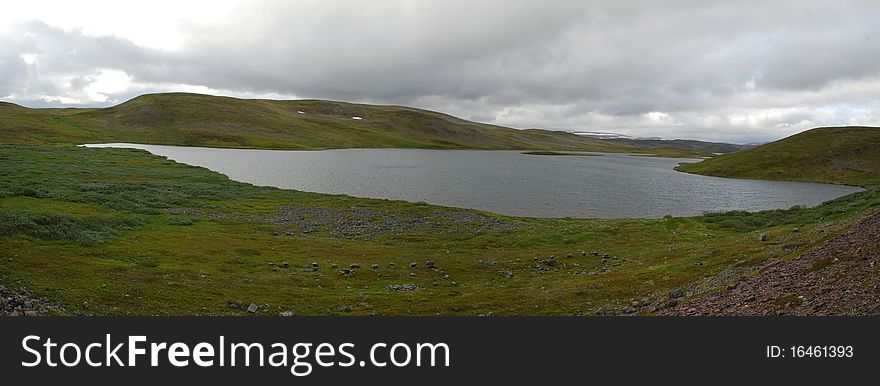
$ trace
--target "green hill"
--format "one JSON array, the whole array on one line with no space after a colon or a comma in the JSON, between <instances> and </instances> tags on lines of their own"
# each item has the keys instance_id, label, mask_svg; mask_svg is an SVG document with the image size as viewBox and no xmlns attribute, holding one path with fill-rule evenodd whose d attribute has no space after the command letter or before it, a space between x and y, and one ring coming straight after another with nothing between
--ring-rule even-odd
<instances>
[{"instance_id":1,"label":"green hill","mask_svg":"<svg viewBox=\"0 0 880 386\"><path fill-rule=\"evenodd\" d=\"M866 186L880 185L880 128L868 127L832 127L813 129L784 139L754 148L720 156L697 163L682 164L676 170L693 173L727 177L818 182Z\"/></svg>"},{"instance_id":2,"label":"green hill","mask_svg":"<svg viewBox=\"0 0 880 386\"><path fill-rule=\"evenodd\" d=\"M219 147L282 149L372 148L504 149L575 150L621 152L638 150L629 146L607 142L563 132L542 130L521 130L472 122L441 113L402 106L381 106L317 100L255 100L182 93L146 94L113 107L94 109L31 109L8 103L0 104L0 142L30 144L117 142Z\"/></svg>"}]
</instances>

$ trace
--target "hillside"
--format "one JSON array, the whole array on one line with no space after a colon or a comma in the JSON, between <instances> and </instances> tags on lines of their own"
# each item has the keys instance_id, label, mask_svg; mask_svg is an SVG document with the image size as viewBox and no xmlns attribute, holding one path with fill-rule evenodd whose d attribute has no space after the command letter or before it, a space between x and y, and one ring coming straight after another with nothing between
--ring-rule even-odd
<instances>
[{"instance_id":1,"label":"hillside","mask_svg":"<svg viewBox=\"0 0 880 386\"><path fill-rule=\"evenodd\" d=\"M682 164L676 170L693 173L725 177L820 182L865 186L880 185L880 128L866 127L830 127L810 130L784 139L754 148L720 156L697 163Z\"/></svg>"},{"instance_id":2,"label":"hillside","mask_svg":"<svg viewBox=\"0 0 880 386\"><path fill-rule=\"evenodd\" d=\"M396 147L407 148L473 149L539 149L623 152L637 150L631 147L556 131L536 130L520 130L468 121L437 112L398 106L381 106L317 100L250 100L185 93L146 94L113 107L97 109L31 109L8 103L0 104L0 142L27 144L118 142L199 146L279 149L374 148Z\"/></svg>"}]
</instances>

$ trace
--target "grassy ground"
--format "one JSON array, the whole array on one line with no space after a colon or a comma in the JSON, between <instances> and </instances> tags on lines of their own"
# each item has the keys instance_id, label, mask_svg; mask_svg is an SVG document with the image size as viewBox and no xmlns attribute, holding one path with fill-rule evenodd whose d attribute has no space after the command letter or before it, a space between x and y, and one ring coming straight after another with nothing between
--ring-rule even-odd
<instances>
[{"instance_id":1,"label":"grassy ground","mask_svg":"<svg viewBox=\"0 0 880 386\"><path fill-rule=\"evenodd\" d=\"M689 218L637 219L555 219L515 218L474 211L403 202L306 193L237 183L206 169L179 164L139 150L1 144L0 157L0 283L27 286L40 295L63 304L68 310L103 315L243 315L247 311L227 305L233 300L261 305L259 315L274 315L289 310L299 315L468 315L650 313L668 301L670 292L690 295L721 286L774 257L790 258L840 232L862 214L880 206L880 196L876 187L808 210L800 208L754 213L736 212ZM354 263L360 265L350 277L338 272ZM416 291L391 290L398 284L415 284ZM435 262L436 270L425 267L428 260ZM760 242L758 234L767 233L767 241Z\"/></svg>"},{"instance_id":2,"label":"grassy ground","mask_svg":"<svg viewBox=\"0 0 880 386\"><path fill-rule=\"evenodd\" d=\"M515 129L471 122L440 113L401 106L380 106L316 100L250 100L185 93L143 95L120 105L101 109L31 109L0 102L0 142L26 144L71 144L115 142L194 146L273 149L384 148L575 150L620 152L638 149L631 146L555 131Z\"/></svg>"},{"instance_id":3,"label":"grassy ground","mask_svg":"<svg viewBox=\"0 0 880 386\"><path fill-rule=\"evenodd\" d=\"M680 165L677 170L700 174L739 178L769 179L844 184L863 186L875 186L880 184L880 128L866 127L841 127L839 128L820 128L811 130L759 147L720 156L698 163Z\"/></svg>"}]
</instances>

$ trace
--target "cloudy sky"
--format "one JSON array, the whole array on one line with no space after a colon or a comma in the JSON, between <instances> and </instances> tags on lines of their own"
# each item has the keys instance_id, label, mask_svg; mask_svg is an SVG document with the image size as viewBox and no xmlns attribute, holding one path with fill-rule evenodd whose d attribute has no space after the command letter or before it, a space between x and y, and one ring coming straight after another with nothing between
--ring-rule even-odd
<instances>
[{"instance_id":1,"label":"cloudy sky","mask_svg":"<svg viewBox=\"0 0 880 386\"><path fill-rule=\"evenodd\" d=\"M714 140L744 143L777 139L813 127L827 125L880 125L880 1L812 1L808 0L708 1L397 0L209 1L28 1L4 3L0 17L0 99L28 106L108 106L146 92L185 91L258 98L317 98L416 106L450 113L468 119L517 127L624 133L629 135Z\"/></svg>"}]
</instances>

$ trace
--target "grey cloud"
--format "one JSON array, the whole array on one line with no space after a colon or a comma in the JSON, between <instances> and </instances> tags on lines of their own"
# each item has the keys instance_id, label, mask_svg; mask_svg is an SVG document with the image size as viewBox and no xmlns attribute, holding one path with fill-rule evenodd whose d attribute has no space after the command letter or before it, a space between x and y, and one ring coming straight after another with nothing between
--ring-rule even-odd
<instances>
[{"instance_id":1,"label":"grey cloud","mask_svg":"<svg viewBox=\"0 0 880 386\"><path fill-rule=\"evenodd\" d=\"M112 100L184 84L247 94L274 93L304 97L416 105L482 121L517 126L599 131L616 130L638 135L728 140L742 142L774 139L810 125L876 124L880 80L880 3L869 1L557 1L402 1L365 2L283 1L246 2L221 24L184 24L181 49L172 51L146 49L121 38L85 36L78 31L65 31L37 22L17 27L22 34L3 38L11 44L0 49L0 94L20 96L76 94L86 88L98 69L118 69L132 76L133 88L113 94ZM18 55L30 51L40 54L34 69L24 66ZM650 112L667 113L669 118L651 119ZM64 74L67 84L53 84Z\"/></svg>"}]
</instances>

